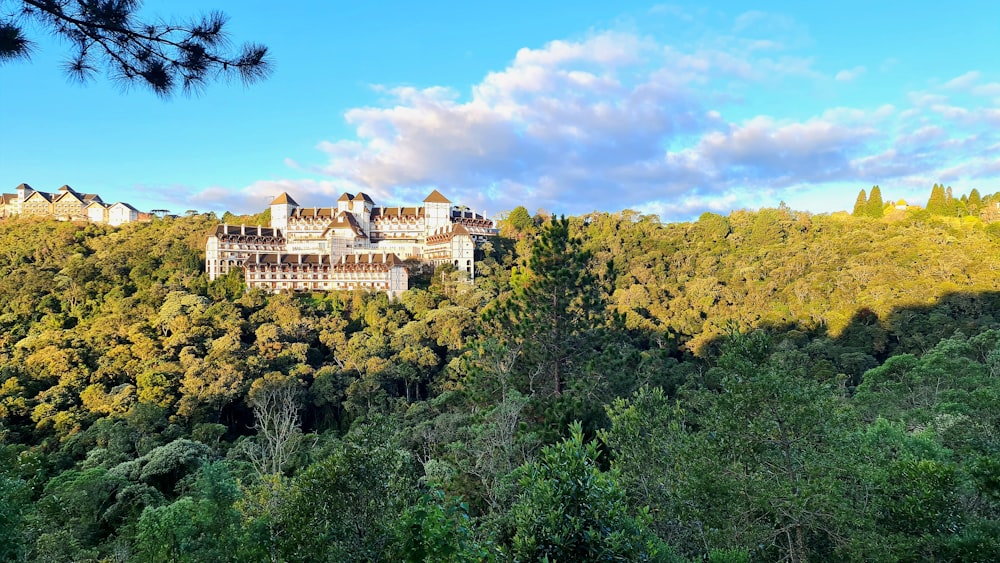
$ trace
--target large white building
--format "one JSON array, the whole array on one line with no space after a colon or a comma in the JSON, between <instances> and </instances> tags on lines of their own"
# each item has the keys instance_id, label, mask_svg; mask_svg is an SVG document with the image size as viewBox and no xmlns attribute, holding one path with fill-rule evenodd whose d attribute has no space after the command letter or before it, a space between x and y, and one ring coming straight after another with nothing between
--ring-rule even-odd
<instances>
[{"instance_id":1,"label":"large white building","mask_svg":"<svg viewBox=\"0 0 1000 563\"><path fill-rule=\"evenodd\" d=\"M336 207L302 208L285 192L272 201L270 226L220 225L209 235L206 245L206 270L211 281L237 267L243 268L247 287L259 287L270 291L364 289L397 295L408 288L408 270L403 261L412 260L435 265L449 263L472 278L475 273L475 249L497 232L492 221L483 215L455 206L435 189L419 207L377 207L368 195L344 193L336 202Z\"/></svg>"}]
</instances>

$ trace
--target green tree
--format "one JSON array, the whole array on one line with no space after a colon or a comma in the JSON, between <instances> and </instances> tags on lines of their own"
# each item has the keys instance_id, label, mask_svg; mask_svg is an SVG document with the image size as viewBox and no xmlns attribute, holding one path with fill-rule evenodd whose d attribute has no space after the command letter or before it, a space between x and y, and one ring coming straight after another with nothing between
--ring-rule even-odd
<instances>
[{"instance_id":1,"label":"green tree","mask_svg":"<svg viewBox=\"0 0 1000 563\"><path fill-rule=\"evenodd\" d=\"M668 560L671 552L649 530L650 517L646 508L634 514L627 502L624 488L619 485L617 471L602 472L597 466L598 450L596 442L584 444L581 424L573 423L569 430L569 437L560 443L544 448L540 461L527 464L520 469L520 483L525 492L511 510L515 530L510 553L518 561L572 561L583 562Z\"/></svg>"},{"instance_id":2,"label":"green tree","mask_svg":"<svg viewBox=\"0 0 1000 563\"><path fill-rule=\"evenodd\" d=\"M974 187L970 192L968 196L967 206L970 213L977 216L983 205L982 198L979 191Z\"/></svg>"},{"instance_id":3,"label":"green tree","mask_svg":"<svg viewBox=\"0 0 1000 563\"><path fill-rule=\"evenodd\" d=\"M13 3L13 10L0 15L0 62L29 58L34 45L24 33L28 23L53 34L70 43L72 55L65 68L72 77L81 80L91 79L102 66L110 78L128 85L140 84L165 97L180 89L186 92L198 91L216 77L237 77L246 85L267 77L270 71L267 47L257 44L245 44L232 54L226 48L226 16L216 11L184 23L140 19L137 14L141 6L139 0L119 1L82 2L74 0L21 0Z\"/></svg>"},{"instance_id":4,"label":"green tree","mask_svg":"<svg viewBox=\"0 0 1000 563\"><path fill-rule=\"evenodd\" d=\"M30 496L27 484L22 479L10 477L0 471L0 560L7 561L21 561L24 557L24 525L25 515L28 510Z\"/></svg>"},{"instance_id":5,"label":"green tree","mask_svg":"<svg viewBox=\"0 0 1000 563\"><path fill-rule=\"evenodd\" d=\"M527 235L535 232L535 224L533 219L530 214L524 206L518 206L511 211L501 224L501 235L513 238L521 238Z\"/></svg>"},{"instance_id":6,"label":"green tree","mask_svg":"<svg viewBox=\"0 0 1000 563\"><path fill-rule=\"evenodd\" d=\"M557 397L561 395L570 379L581 372L586 358L592 353L594 320L600 316L602 307L594 288L595 279L589 267L591 255L582 248L582 240L570 234L570 221L564 217L560 219L553 218L533 242L526 281L499 310L500 321L514 337L516 343L523 346L524 367L529 380L537 380L537 384Z\"/></svg>"},{"instance_id":7,"label":"green tree","mask_svg":"<svg viewBox=\"0 0 1000 563\"><path fill-rule=\"evenodd\" d=\"M447 496L443 491L435 490L424 495L417 504L407 510L400 523L400 559L409 563L475 563L495 560L495 553L487 546L482 546L474 537L473 523L468 514L468 506L454 498Z\"/></svg>"},{"instance_id":8,"label":"green tree","mask_svg":"<svg viewBox=\"0 0 1000 563\"><path fill-rule=\"evenodd\" d=\"M194 485L192 493L164 506L145 508L137 525L136 554L143 561L167 562L178 561L192 562L203 561L244 561L248 554L240 552L241 521L239 512L233 507L239 496L237 484L223 464L213 463L202 466Z\"/></svg>"},{"instance_id":9,"label":"green tree","mask_svg":"<svg viewBox=\"0 0 1000 563\"><path fill-rule=\"evenodd\" d=\"M876 219L883 217L884 211L884 204L879 186L875 185L872 189L865 207L865 215Z\"/></svg>"},{"instance_id":10,"label":"green tree","mask_svg":"<svg viewBox=\"0 0 1000 563\"><path fill-rule=\"evenodd\" d=\"M868 198L865 190L863 188L859 193L855 202L852 215L856 217L861 217L866 215L866 213Z\"/></svg>"},{"instance_id":11,"label":"green tree","mask_svg":"<svg viewBox=\"0 0 1000 563\"><path fill-rule=\"evenodd\" d=\"M612 468L619 472L619 483L626 487L632 506L648 506L657 516L651 524L658 536L676 547L696 553L702 544L699 537L692 537L697 527L688 525L690 513L684 506L694 499L685 492L685 457L692 441L684 422L684 411L658 387L641 387L629 399L619 398L606 407L611 427L599 431L599 437L612 453Z\"/></svg>"},{"instance_id":12,"label":"green tree","mask_svg":"<svg viewBox=\"0 0 1000 563\"><path fill-rule=\"evenodd\" d=\"M948 211L948 205L944 187L938 184L934 184L926 207L927 211L934 215L947 215Z\"/></svg>"},{"instance_id":13,"label":"green tree","mask_svg":"<svg viewBox=\"0 0 1000 563\"><path fill-rule=\"evenodd\" d=\"M394 541L398 522L403 513L414 500L415 484L412 457L396 445L389 426L383 420L358 426L343 442L336 444L331 454L309 466L292 479L286 496L281 504L277 527L284 532L280 539L280 552L287 560L308 561L380 561L386 559Z\"/></svg>"}]
</instances>

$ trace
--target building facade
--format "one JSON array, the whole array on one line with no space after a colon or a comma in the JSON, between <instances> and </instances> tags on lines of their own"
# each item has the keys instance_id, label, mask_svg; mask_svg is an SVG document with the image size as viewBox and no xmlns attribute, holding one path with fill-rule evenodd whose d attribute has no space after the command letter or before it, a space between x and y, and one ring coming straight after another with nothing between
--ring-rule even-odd
<instances>
[{"instance_id":1,"label":"building facade","mask_svg":"<svg viewBox=\"0 0 1000 563\"><path fill-rule=\"evenodd\" d=\"M126 203L119 202L109 206L103 202L98 194L79 193L66 184L53 193L34 190L29 184L19 184L14 194L0 194L0 217L27 216L47 217L65 221L86 221L117 226L124 223L142 220L142 214Z\"/></svg>"},{"instance_id":2,"label":"building facade","mask_svg":"<svg viewBox=\"0 0 1000 563\"><path fill-rule=\"evenodd\" d=\"M362 289L397 295L408 287L408 271L403 261L412 260L433 265L450 263L473 279L475 272L475 250L496 232L492 221L483 215L454 205L435 189L424 201L422 206L378 207L368 195L344 193L332 207L303 208L284 192L270 204L271 221L269 226L219 225L209 235L206 244L206 271L212 281L238 267L243 269L247 286L272 291Z\"/></svg>"}]
</instances>

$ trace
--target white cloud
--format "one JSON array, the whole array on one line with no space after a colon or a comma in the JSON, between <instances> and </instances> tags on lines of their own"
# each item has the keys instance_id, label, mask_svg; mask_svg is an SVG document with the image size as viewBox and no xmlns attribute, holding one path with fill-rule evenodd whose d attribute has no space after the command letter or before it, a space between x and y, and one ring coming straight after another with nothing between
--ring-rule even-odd
<instances>
[{"instance_id":1,"label":"white cloud","mask_svg":"<svg viewBox=\"0 0 1000 563\"><path fill-rule=\"evenodd\" d=\"M768 115L756 112L743 96L747 89L782 96L784 84L820 86L829 82L830 71L819 71L812 58L785 52L783 30L800 33L793 21L760 12L747 12L733 24L743 35L690 46L667 44L637 33L608 31L577 40L553 41L538 49L521 48L506 68L488 73L466 93L451 87L379 88L383 103L347 110L345 117L356 137L319 143L328 160L316 166L289 160L287 165L328 178L324 180L270 180L255 182L230 198L209 188L187 200L213 202L235 209L258 209L264 198L287 190L302 203L325 203L343 191L365 191L386 204L419 202L433 186L440 189L451 199L478 209L502 210L521 205L568 213L631 208L675 218L693 217L702 211L775 204L779 200L804 201L808 194L832 198L833 186L920 182L947 174L962 178L998 177L986 148L999 142L1000 110L962 104L941 93L982 89L984 96L996 95L997 82L979 85L980 73L967 73L936 89L904 95L904 104L869 107L834 106L805 114ZM862 65L836 72L837 81L853 80L867 71ZM777 34L772 40L752 37L766 29ZM842 206L854 201L849 193Z\"/></svg>"},{"instance_id":2,"label":"white cloud","mask_svg":"<svg viewBox=\"0 0 1000 563\"><path fill-rule=\"evenodd\" d=\"M981 73L977 71L970 71L950 80L944 84L944 89L964 91L968 90L979 80Z\"/></svg>"},{"instance_id":3,"label":"white cloud","mask_svg":"<svg viewBox=\"0 0 1000 563\"><path fill-rule=\"evenodd\" d=\"M856 79L866 72L866 67L862 66L856 66L856 67L839 71L835 76L835 81L848 82Z\"/></svg>"},{"instance_id":4,"label":"white cloud","mask_svg":"<svg viewBox=\"0 0 1000 563\"><path fill-rule=\"evenodd\" d=\"M994 82L978 86L977 86L972 89L972 93L978 96L996 97L1000 97L1000 82Z\"/></svg>"}]
</instances>

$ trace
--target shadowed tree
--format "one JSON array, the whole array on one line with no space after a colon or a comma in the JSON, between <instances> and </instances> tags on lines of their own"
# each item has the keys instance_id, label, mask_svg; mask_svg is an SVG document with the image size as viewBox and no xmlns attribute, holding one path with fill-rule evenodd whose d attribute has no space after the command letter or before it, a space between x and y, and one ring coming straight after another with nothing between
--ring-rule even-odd
<instances>
[{"instance_id":1,"label":"shadowed tree","mask_svg":"<svg viewBox=\"0 0 1000 563\"><path fill-rule=\"evenodd\" d=\"M167 97L179 89L187 93L198 91L211 80L222 78L237 78L246 85L262 79L270 73L267 46L247 42L234 50L230 46L225 28L227 17L218 11L190 20L147 20L137 17L143 3L139 0L22 0L8 4L13 8L0 13L0 63L18 59L28 59L36 46L23 32L29 23L70 43L71 55L65 66L71 77L84 81L91 79L103 67L110 78L127 86L138 84L148 87L158 96Z\"/></svg>"},{"instance_id":2,"label":"shadowed tree","mask_svg":"<svg viewBox=\"0 0 1000 563\"><path fill-rule=\"evenodd\" d=\"M591 254L582 248L582 240L571 235L568 218L553 218L534 241L526 275L510 300L500 307L498 318L523 346L525 363L533 389L535 379L555 396L559 396L574 375L580 372L592 347L594 321L602 312L601 304L594 290L595 279L589 268Z\"/></svg>"}]
</instances>

